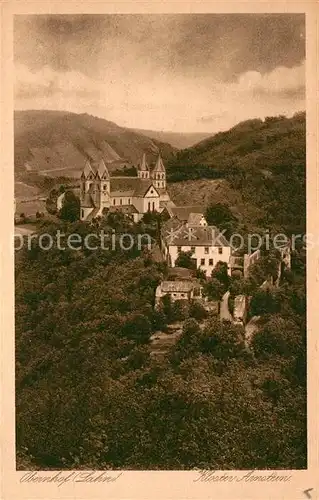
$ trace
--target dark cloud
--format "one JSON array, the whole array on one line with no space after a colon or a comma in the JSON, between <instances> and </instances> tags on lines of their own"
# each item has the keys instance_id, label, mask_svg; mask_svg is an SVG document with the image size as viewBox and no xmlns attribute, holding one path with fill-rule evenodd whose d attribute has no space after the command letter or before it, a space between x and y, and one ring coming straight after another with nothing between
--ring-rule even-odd
<instances>
[{"instance_id":1,"label":"dark cloud","mask_svg":"<svg viewBox=\"0 0 319 500\"><path fill-rule=\"evenodd\" d=\"M303 14L227 14L198 14L194 15L177 14L173 15L52 15L16 16L14 53L17 62L22 62L32 68L47 64L51 65L54 69L77 69L87 74L91 72L98 73L100 64L107 64L109 56L113 59L122 56L123 48L130 51L134 57L142 58L153 67L174 73L185 74L196 77L197 73L214 75L225 81L231 80L241 73L252 69L261 72L268 72L280 65L291 67L301 62L305 57L305 45L304 41L305 21Z\"/></svg>"},{"instance_id":2,"label":"dark cloud","mask_svg":"<svg viewBox=\"0 0 319 500\"><path fill-rule=\"evenodd\" d=\"M14 22L15 93L17 109L65 109L76 112L87 111L126 126L137 128L194 132L225 129L244 119L272 114L288 114L304 108L305 17L301 14L180 14L170 15L16 15Z\"/></svg>"}]
</instances>

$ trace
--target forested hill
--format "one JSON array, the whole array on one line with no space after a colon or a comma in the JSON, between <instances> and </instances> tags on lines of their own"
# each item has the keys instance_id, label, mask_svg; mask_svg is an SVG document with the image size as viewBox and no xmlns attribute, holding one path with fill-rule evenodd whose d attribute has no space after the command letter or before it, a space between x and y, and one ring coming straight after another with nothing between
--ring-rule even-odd
<instances>
[{"instance_id":1,"label":"forested hill","mask_svg":"<svg viewBox=\"0 0 319 500\"><path fill-rule=\"evenodd\" d=\"M60 175L75 176L83 169L84 162L88 158L95 160L102 158L109 163L119 163L123 162L134 163L139 162L144 152L149 162L155 160L159 150L166 161L176 149L169 144L145 136L106 120L86 114L79 114L61 111L35 110L27 110L25 111L16 111L14 115L15 153L15 174L22 173L32 170L41 173L48 173L52 176Z\"/></svg>"},{"instance_id":2,"label":"forested hill","mask_svg":"<svg viewBox=\"0 0 319 500\"><path fill-rule=\"evenodd\" d=\"M177 152L168 169L168 178L170 182L193 181L208 179L222 179L221 188L239 195L243 203L250 204L252 215L256 206L256 215L261 226L274 225L281 227L287 231L303 230L305 226L306 202L305 186L306 148L306 119L305 112L295 114L291 119L282 116L250 120L240 123L228 131L219 133L202 141L193 147ZM211 183L208 182L206 187L200 189L204 200L205 191L211 191ZM183 184L175 188L180 194L183 190ZM177 201L187 203L192 200L184 199ZM238 209L235 202L234 209Z\"/></svg>"}]
</instances>

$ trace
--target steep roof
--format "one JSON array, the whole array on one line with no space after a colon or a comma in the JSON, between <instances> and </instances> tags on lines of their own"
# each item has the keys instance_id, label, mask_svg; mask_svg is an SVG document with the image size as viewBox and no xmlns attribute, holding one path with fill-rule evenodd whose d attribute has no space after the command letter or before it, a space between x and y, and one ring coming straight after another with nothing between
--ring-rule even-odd
<instances>
[{"instance_id":1,"label":"steep roof","mask_svg":"<svg viewBox=\"0 0 319 500\"><path fill-rule=\"evenodd\" d=\"M156 162L155 166L153 170L153 172L165 172L165 168L160 154L159 155Z\"/></svg>"},{"instance_id":2,"label":"steep roof","mask_svg":"<svg viewBox=\"0 0 319 500\"><path fill-rule=\"evenodd\" d=\"M103 159L101 159L98 163L97 165L93 165L93 169L96 169L97 176L101 179L103 178L105 181L105 179L109 179L109 172L107 168Z\"/></svg>"},{"instance_id":3,"label":"steep roof","mask_svg":"<svg viewBox=\"0 0 319 500\"><path fill-rule=\"evenodd\" d=\"M81 177L83 180L83 178L87 178L91 173L94 177L98 177L101 179L108 179L109 177L109 173L107 168L103 159L102 159L98 161L87 160L84 167Z\"/></svg>"},{"instance_id":4,"label":"steep roof","mask_svg":"<svg viewBox=\"0 0 319 500\"><path fill-rule=\"evenodd\" d=\"M170 208L174 216L176 216L179 220L183 222L187 222L191 213L201 214L202 216L205 212L205 209L201 206L175 206Z\"/></svg>"},{"instance_id":5,"label":"steep roof","mask_svg":"<svg viewBox=\"0 0 319 500\"><path fill-rule=\"evenodd\" d=\"M164 238L165 238L169 246L202 246L225 247L229 247L230 245L224 235L214 226L196 226L188 227L185 223L175 228L171 227L171 231L165 226ZM173 229L174 235L172 232Z\"/></svg>"},{"instance_id":6,"label":"steep roof","mask_svg":"<svg viewBox=\"0 0 319 500\"><path fill-rule=\"evenodd\" d=\"M160 285L162 293L175 292L182 292L187 293L194 289L194 288L199 286L199 284L193 281L189 281L185 280L183 281L162 281Z\"/></svg>"},{"instance_id":7,"label":"steep roof","mask_svg":"<svg viewBox=\"0 0 319 500\"><path fill-rule=\"evenodd\" d=\"M87 178L91 172L94 176L95 175L95 171L93 169L91 164L89 160L87 160L84 167L81 177L82 178Z\"/></svg>"},{"instance_id":8,"label":"steep roof","mask_svg":"<svg viewBox=\"0 0 319 500\"><path fill-rule=\"evenodd\" d=\"M99 207L95 207L97 208L94 208L92 212L87 216L86 221L88 221L88 222L93 220L97 215L100 210Z\"/></svg>"},{"instance_id":9,"label":"steep roof","mask_svg":"<svg viewBox=\"0 0 319 500\"><path fill-rule=\"evenodd\" d=\"M137 177L111 177L110 182L111 196L144 196L150 187L152 186L157 194L159 194L153 183L151 179L141 179Z\"/></svg>"},{"instance_id":10,"label":"steep roof","mask_svg":"<svg viewBox=\"0 0 319 500\"><path fill-rule=\"evenodd\" d=\"M115 206L111 206L109 209L110 212L121 212L126 214L130 214L139 213L135 206L131 204L132 205L125 205Z\"/></svg>"},{"instance_id":11,"label":"steep roof","mask_svg":"<svg viewBox=\"0 0 319 500\"><path fill-rule=\"evenodd\" d=\"M143 155L141 164L137 164L139 165L137 167L139 171L147 171L149 170L148 165L146 161L146 157L145 152Z\"/></svg>"},{"instance_id":12,"label":"steep roof","mask_svg":"<svg viewBox=\"0 0 319 500\"><path fill-rule=\"evenodd\" d=\"M195 213L191 212L189 215L188 220L188 224L191 225L195 225L193 226L199 225L203 217L203 214L199 213Z\"/></svg>"},{"instance_id":13,"label":"steep roof","mask_svg":"<svg viewBox=\"0 0 319 500\"><path fill-rule=\"evenodd\" d=\"M81 203L81 207L86 208L94 208L95 205L94 204L91 195L88 193L86 193L82 202Z\"/></svg>"}]
</instances>

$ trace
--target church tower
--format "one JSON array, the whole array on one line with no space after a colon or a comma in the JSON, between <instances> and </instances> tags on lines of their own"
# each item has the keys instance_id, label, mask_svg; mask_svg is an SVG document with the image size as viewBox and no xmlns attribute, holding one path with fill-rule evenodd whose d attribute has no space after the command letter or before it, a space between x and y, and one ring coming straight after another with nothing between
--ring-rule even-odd
<instances>
[{"instance_id":1,"label":"church tower","mask_svg":"<svg viewBox=\"0 0 319 500\"><path fill-rule=\"evenodd\" d=\"M107 168L103 159L101 159L97 167L95 186L95 194L96 206L101 209L110 207L110 177L109 172Z\"/></svg>"},{"instance_id":2,"label":"church tower","mask_svg":"<svg viewBox=\"0 0 319 500\"><path fill-rule=\"evenodd\" d=\"M145 152L143 155L141 164L138 164L137 170L138 178L144 179L148 179L150 178L150 174L148 165L146 161L146 157Z\"/></svg>"},{"instance_id":3,"label":"church tower","mask_svg":"<svg viewBox=\"0 0 319 500\"><path fill-rule=\"evenodd\" d=\"M166 190L166 170L165 168L160 154L159 154L154 168L152 174L152 178L154 182L154 186L157 188Z\"/></svg>"},{"instance_id":4,"label":"church tower","mask_svg":"<svg viewBox=\"0 0 319 500\"><path fill-rule=\"evenodd\" d=\"M85 196L86 193L88 193L90 188L92 188L95 180L95 174L92 168L91 164L89 160L87 160L84 167L83 171L81 175L81 194L80 199L83 200Z\"/></svg>"}]
</instances>

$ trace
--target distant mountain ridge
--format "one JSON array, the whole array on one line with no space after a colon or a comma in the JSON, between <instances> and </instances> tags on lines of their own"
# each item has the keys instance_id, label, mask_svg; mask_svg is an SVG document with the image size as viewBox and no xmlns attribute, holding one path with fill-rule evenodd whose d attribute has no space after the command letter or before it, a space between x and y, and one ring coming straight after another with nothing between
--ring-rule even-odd
<instances>
[{"instance_id":1,"label":"distant mountain ridge","mask_svg":"<svg viewBox=\"0 0 319 500\"><path fill-rule=\"evenodd\" d=\"M156 140L171 144L174 148L183 149L188 148L213 135L213 134L208 132L188 133L164 131L159 131L139 129L132 129L136 132Z\"/></svg>"},{"instance_id":2,"label":"distant mountain ridge","mask_svg":"<svg viewBox=\"0 0 319 500\"><path fill-rule=\"evenodd\" d=\"M32 171L52 176L60 175L74 177L78 176L87 158L96 161L103 158L108 164L112 165L111 170L125 164L128 165L135 164L141 160L143 153L145 153L149 162L155 161L159 151L165 161L177 151L171 145L143 135L109 121L86 114L79 114L61 111L33 110L14 112L14 128L15 174L21 174Z\"/></svg>"}]
</instances>

